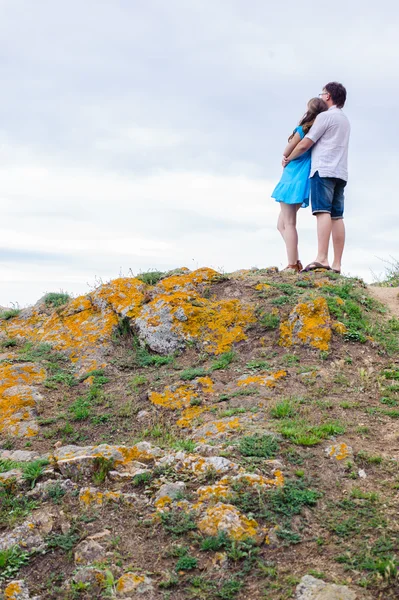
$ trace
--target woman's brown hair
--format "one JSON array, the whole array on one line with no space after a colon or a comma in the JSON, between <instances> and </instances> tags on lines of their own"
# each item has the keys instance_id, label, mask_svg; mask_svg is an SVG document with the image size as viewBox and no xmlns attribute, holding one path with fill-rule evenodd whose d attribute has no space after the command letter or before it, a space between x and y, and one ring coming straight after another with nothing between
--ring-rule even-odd
<instances>
[{"instance_id":1,"label":"woman's brown hair","mask_svg":"<svg viewBox=\"0 0 399 600\"><path fill-rule=\"evenodd\" d=\"M305 135L308 133L314 122L318 114L329 109L325 101L320 98L313 98L308 102L307 111L299 122L299 126L302 126ZM291 141L296 132L295 129L288 139L289 143Z\"/></svg>"}]
</instances>

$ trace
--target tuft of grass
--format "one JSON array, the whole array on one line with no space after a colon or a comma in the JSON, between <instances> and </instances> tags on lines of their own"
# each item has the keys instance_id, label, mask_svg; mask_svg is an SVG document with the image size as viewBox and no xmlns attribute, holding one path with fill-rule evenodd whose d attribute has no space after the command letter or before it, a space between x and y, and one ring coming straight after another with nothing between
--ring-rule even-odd
<instances>
[{"instance_id":1,"label":"tuft of grass","mask_svg":"<svg viewBox=\"0 0 399 600\"><path fill-rule=\"evenodd\" d=\"M195 569L198 565L198 560L194 557L188 556L190 555L183 555L178 561L175 566L175 571L186 571Z\"/></svg>"},{"instance_id":2,"label":"tuft of grass","mask_svg":"<svg viewBox=\"0 0 399 600\"><path fill-rule=\"evenodd\" d=\"M89 398L86 396L80 396L70 405L69 409L71 413L72 417L71 418L75 421L80 421L88 419L91 415L91 404Z\"/></svg>"},{"instance_id":3,"label":"tuft of grass","mask_svg":"<svg viewBox=\"0 0 399 600\"><path fill-rule=\"evenodd\" d=\"M135 350L135 362L138 367L144 367L153 366L157 367L172 363L174 362L174 356L163 356L155 354L151 354L146 347L141 346L136 338L134 338L133 343Z\"/></svg>"},{"instance_id":4,"label":"tuft of grass","mask_svg":"<svg viewBox=\"0 0 399 600\"><path fill-rule=\"evenodd\" d=\"M282 420L279 424L279 431L284 437L288 439L296 445L311 446L315 445L321 442L322 440L334 435L342 435L345 431L345 427L338 422L327 422L321 425L313 425L304 419L297 418L287 419Z\"/></svg>"},{"instance_id":5,"label":"tuft of grass","mask_svg":"<svg viewBox=\"0 0 399 600\"><path fill-rule=\"evenodd\" d=\"M280 323L280 319L278 315L275 315L271 313L261 313L259 320L260 325L265 329L268 330L274 330L278 328Z\"/></svg>"},{"instance_id":6,"label":"tuft of grass","mask_svg":"<svg viewBox=\"0 0 399 600\"><path fill-rule=\"evenodd\" d=\"M98 485L103 483L107 477L109 472L114 468L115 461L111 458L108 459L104 457L96 457L93 464L94 471L93 476L93 482Z\"/></svg>"},{"instance_id":7,"label":"tuft of grass","mask_svg":"<svg viewBox=\"0 0 399 600\"><path fill-rule=\"evenodd\" d=\"M140 273L135 277L144 283L148 285L156 285L164 276L165 278L165 273L157 270L152 270L142 273Z\"/></svg>"},{"instance_id":8,"label":"tuft of grass","mask_svg":"<svg viewBox=\"0 0 399 600\"><path fill-rule=\"evenodd\" d=\"M255 435L251 436L246 436L241 438L239 442L239 447L240 453L244 456L254 457L271 458L277 454L279 449L279 444L276 438L271 435Z\"/></svg>"},{"instance_id":9,"label":"tuft of grass","mask_svg":"<svg viewBox=\"0 0 399 600\"><path fill-rule=\"evenodd\" d=\"M212 363L209 370L212 371L223 369L227 368L234 360L237 354L233 351L229 351L222 354Z\"/></svg>"},{"instance_id":10,"label":"tuft of grass","mask_svg":"<svg viewBox=\"0 0 399 600\"><path fill-rule=\"evenodd\" d=\"M270 411L270 413L273 418L280 419L289 418L295 416L296 412L295 404L289 399L285 399L276 403L274 407Z\"/></svg>"},{"instance_id":11,"label":"tuft of grass","mask_svg":"<svg viewBox=\"0 0 399 600\"><path fill-rule=\"evenodd\" d=\"M176 536L182 535L190 531L197 529L195 521L195 517L194 513L182 511L177 509L173 509L168 512L161 513L161 522L166 532L170 533Z\"/></svg>"},{"instance_id":12,"label":"tuft of grass","mask_svg":"<svg viewBox=\"0 0 399 600\"><path fill-rule=\"evenodd\" d=\"M37 480L43 475L44 471L44 467L48 465L49 461L46 459L38 459L28 463L23 467L22 472L24 480L29 484L33 489Z\"/></svg>"},{"instance_id":13,"label":"tuft of grass","mask_svg":"<svg viewBox=\"0 0 399 600\"><path fill-rule=\"evenodd\" d=\"M13 526L17 522L24 518L28 514L37 507L38 503L35 501L23 495L18 496L14 485L6 485L0 484L0 528L4 528Z\"/></svg>"},{"instance_id":14,"label":"tuft of grass","mask_svg":"<svg viewBox=\"0 0 399 600\"><path fill-rule=\"evenodd\" d=\"M28 563L29 559L29 553L23 550L17 545L10 548L4 550L0 550L0 582L8 579L12 579L24 565Z\"/></svg>"},{"instance_id":15,"label":"tuft of grass","mask_svg":"<svg viewBox=\"0 0 399 600\"><path fill-rule=\"evenodd\" d=\"M46 306L56 308L62 306L66 304L70 301L71 297L68 293L62 292L55 293L51 292L45 295L43 299Z\"/></svg>"},{"instance_id":16,"label":"tuft of grass","mask_svg":"<svg viewBox=\"0 0 399 600\"><path fill-rule=\"evenodd\" d=\"M180 373L180 379L185 380L192 380L198 377L202 377L207 375L207 371L204 368L200 367L193 367L185 370Z\"/></svg>"},{"instance_id":17,"label":"tuft of grass","mask_svg":"<svg viewBox=\"0 0 399 600\"><path fill-rule=\"evenodd\" d=\"M180 439L175 441L172 445L173 449L181 450L186 452L193 453L194 452L197 445L193 440L187 439Z\"/></svg>"},{"instance_id":18,"label":"tuft of grass","mask_svg":"<svg viewBox=\"0 0 399 600\"><path fill-rule=\"evenodd\" d=\"M262 370L269 369L269 365L266 361L258 360L253 360L246 363L246 368L256 371L258 370Z\"/></svg>"},{"instance_id":19,"label":"tuft of grass","mask_svg":"<svg viewBox=\"0 0 399 600\"><path fill-rule=\"evenodd\" d=\"M6 338L0 342L0 348L9 348L14 347L18 345L18 342L16 338Z\"/></svg>"},{"instance_id":20,"label":"tuft of grass","mask_svg":"<svg viewBox=\"0 0 399 600\"><path fill-rule=\"evenodd\" d=\"M1 312L0 315L0 320L9 320L19 315L21 311L21 309L17 308L11 308Z\"/></svg>"},{"instance_id":21,"label":"tuft of grass","mask_svg":"<svg viewBox=\"0 0 399 600\"><path fill-rule=\"evenodd\" d=\"M220 531L216 536L208 536L203 539L200 545L200 549L203 551L217 551L230 546L231 544L231 540L224 531Z\"/></svg>"}]
</instances>

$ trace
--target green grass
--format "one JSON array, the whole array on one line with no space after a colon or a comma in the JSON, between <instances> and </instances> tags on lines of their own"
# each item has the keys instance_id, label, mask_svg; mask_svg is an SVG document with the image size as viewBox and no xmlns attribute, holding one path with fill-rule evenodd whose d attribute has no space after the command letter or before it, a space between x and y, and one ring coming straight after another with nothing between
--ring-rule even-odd
<instances>
[{"instance_id":1,"label":"green grass","mask_svg":"<svg viewBox=\"0 0 399 600\"><path fill-rule=\"evenodd\" d=\"M260 317L259 318L259 322L262 327L267 330L274 330L278 328L280 323L280 317L271 313L261 313Z\"/></svg>"},{"instance_id":2,"label":"green grass","mask_svg":"<svg viewBox=\"0 0 399 600\"><path fill-rule=\"evenodd\" d=\"M246 368L247 368L254 371L261 370L265 370L270 368L269 364L265 361L261 360L253 360L246 363Z\"/></svg>"},{"instance_id":3,"label":"green grass","mask_svg":"<svg viewBox=\"0 0 399 600\"><path fill-rule=\"evenodd\" d=\"M276 403L274 407L270 411L271 417L278 419L283 419L287 418L294 417L297 411L294 401L293 403L290 399L284 399L281 401Z\"/></svg>"},{"instance_id":4,"label":"green grass","mask_svg":"<svg viewBox=\"0 0 399 600\"><path fill-rule=\"evenodd\" d=\"M161 513L161 522L166 532L170 533L176 536L179 536L189 532L197 529L194 513L187 512L176 509L172 509L169 512Z\"/></svg>"},{"instance_id":5,"label":"green grass","mask_svg":"<svg viewBox=\"0 0 399 600\"><path fill-rule=\"evenodd\" d=\"M0 582L15 577L20 569L29 562L29 553L23 550L18 546L14 546L10 548L5 550L0 550Z\"/></svg>"},{"instance_id":6,"label":"green grass","mask_svg":"<svg viewBox=\"0 0 399 600\"><path fill-rule=\"evenodd\" d=\"M157 367L173 363L175 359L174 356L169 355L167 356L163 356L155 354L151 354L146 347L140 346L138 342L134 340L135 356L135 362L138 367L146 367L153 366Z\"/></svg>"},{"instance_id":7,"label":"green grass","mask_svg":"<svg viewBox=\"0 0 399 600\"><path fill-rule=\"evenodd\" d=\"M0 484L0 528L10 527L21 520L39 505L37 502L23 495L17 497L17 492L13 485L6 485Z\"/></svg>"},{"instance_id":8,"label":"green grass","mask_svg":"<svg viewBox=\"0 0 399 600\"><path fill-rule=\"evenodd\" d=\"M185 380L183 381L192 380L198 377L203 377L207 375L207 370L201 367L193 367L185 370L180 373L180 379Z\"/></svg>"},{"instance_id":9,"label":"green grass","mask_svg":"<svg viewBox=\"0 0 399 600\"><path fill-rule=\"evenodd\" d=\"M194 557L192 557L188 555L183 555L178 561L175 566L175 570L176 572L181 571L186 571L195 569L198 565L198 560Z\"/></svg>"},{"instance_id":10,"label":"green grass","mask_svg":"<svg viewBox=\"0 0 399 600\"><path fill-rule=\"evenodd\" d=\"M107 477L109 472L114 469L115 462L113 458L108 459L104 457L95 457L93 465L93 482L97 485L103 484Z\"/></svg>"},{"instance_id":11,"label":"green grass","mask_svg":"<svg viewBox=\"0 0 399 600\"><path fill-rule=\"evenodd\" d=\"M69 408L71 415L72 420L77 421L82 421L88 419L92 415L90 399L86 396L80 396L71 404Z\"/></svg>"},{"instance_id":12,"label":"green grass","mask_svg":"<svg viewBox=\"0 0 399 600\"><path fill-rule=\"evenodd\" d=\"M19 315L21 311L21 309L16 308L12 308L1 312L0 315L0 320L9 320Z\"/></svg>"},{"instance_id":13,"label":"green grass","mask_svg":"<svg viewBox=\"0 0 399 600\"><path fill-rule=\"evenodd\" d=\"M27 463L22 469L22 474L25 481L33 488L34 488L37 480L43 475L45 468L50 462L46 459L41 459L41 458L34 461Z\"/></svg>"},{"instance_id":14,"label":"green grass","mask_svg":"<svg viewBox=\"0 0 399 600\"><path fill-rule=\"evenodd\" d=\"M146 272L137 274L136 278L148 285L156 285L164 276L165 278L165 273L157 270L151 270Z\"/></svg>"},{"instance_id":15,"label":"green grass","mask_svg":"<svg viewBox=\"0 0 399 600\"><path fill-rule=\"evenodd\" d=\"M16 338L6 338L0 342L0 348L7 348L16 347L18 344L18 342Z\"/></svg>"},{"instance_id":16,"label":"green grass","mask_svg":"<svg viewBox=\"0 0 399 600\"><path fill-rule=\"evenodd\" d=\"M234 360L237 354L233 351L229 351L222 354L214 361L212 363L209 370L212 371L224 369L228 367Z\"/></svg>"},{"instance_id":17,"label":"green grass","mask_svg":"<svg viewBox=\"0 0 399 600\"><path fill-rule=\"evenodd\" d=\"M281 420L278 424L278 431L286 438L296 445L308 446L312 446L331 436L344 434L346 428L338 422L327 422L321 425L313 425L303 418L296 418L288 419L289 418Z\"/></svg>"},{"instance_id":18,"label":"green grass","mask_svg":"<svg viewBox=\"0 0 399 600\"><path fill-rule=\"evenodd\" d=\"M56 293L52 292L46 294L43 299L46 306L49 307L56 308L62 306L66 304L70 301L71 297L68 293L62 292Z\"/></svg>"},{"instance_id":19,"label":"green grass","mask_svg":"<svg viewBox=\"0 0 399 600\"><path fill-rule=\"evenodd\" d=\"M279 444L277 439L271 435L254 435L252 436L248 436L242 437L239 441L239 448L240 452L243 456L252 457L272 458L279 452Z\"/></svg>"}]
</instances>

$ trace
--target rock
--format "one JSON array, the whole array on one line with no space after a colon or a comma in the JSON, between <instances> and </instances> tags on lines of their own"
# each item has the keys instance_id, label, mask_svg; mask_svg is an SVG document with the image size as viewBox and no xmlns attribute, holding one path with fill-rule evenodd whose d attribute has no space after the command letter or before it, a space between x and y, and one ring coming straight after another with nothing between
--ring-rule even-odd
<instances>
[{"instance_id":1,"label":"rock","mask_svg":"<svg viewBox=\"0 0 399 600\"><path fill-rule=\"evenodd\" d=\"M184 494L186 489L186 484L181 481L179 482L171 483L167 483L161 486L156 496L156 503L163 499L167 498L168 499L173 500Z\"/></svg>"},{"instance_id":2,"label":"rock","mask_svg":"<svg viewBox=\"0 0 399 600\"><path fill-rule=\"evenodd\" d=\"M255 539L259 544L265 539L266 531L261 529L256 521L248 518L239 511L235 506L220 502L206 509L198 523L198 529L206 535L213 536L217 536L219 532L224 532L230 537L235 540L241 540L249 537Z\"/></svg>"},{"instance_id":3,"label":"rock","mask_svg":"<svg viewBox=\"0 0 399 600\"><path fill-rule=\"evenodd\" d=\"M26 550L34 552L43 550L47 547L44 539L52 530L54 526L54 515L49 512L48 508L43 508L32 513L31 517L20 525L15 528L11 532L0 535L0 550L5 550L17 545Z\"/></svg>"},{"instance_id":4,"label":"rock","mask_svg":"<svg viewBox=\"0 0 399 600\"><path fill-rule=\"evenodd\" d=\"M353 460L353 449L345 443L343 442L338 444L333 444L329 446L325 450L326 456L337 460L335 461Z\"/></svg>"},{"instance_id":5,"label":"rock","mask_svg":"<svg viewBox=\"0 0 399 600\"><path fill-rule=\"evenodd\" d=\"M116 584L116 591L117 597L124 598L126 599L132 592L136 594L143 594L154 591L153 584L152 580L148 577L144 575L138 575L132 572L128 572L121 576L118 580Z\"/></svg>"},{"instance_id":6,"label":"rock","mask_svg":"<svg viewBox=\"0 0 399 600\"><path fill-rule=\"evenodd\" d=\"M297 304L291 312L287 320L280 325L280 336L279 345L289 347L293 345L303 345L312 347L322 351L328 351L332 333L331 330L331 321L327 303L323 297L319 297L304 303Z\"/></svg>"},{"instance_id":7,"label":"rock","mask_svg":"<svg viewBox=\"0 0 399 600\"><path fill-rule=\"evenodd\" d=\"M55 450L53 457L57 467L63 475L72 479L79 479L82 475L87 477L92 474L97 459L102 458L112 461L114 465L114 470L129 470L131 466L133 473L138 461L142 463L150 463L161 457L165 454L163 450L153 446L148 442L141 442L132 447L120 446L113 446L106 444L95 446L80 447L71 445L62 447Z\"/></svg>"},{"instance_id":8,"label":"rock","mask_svg":"<svg viewBox=\"0 0 399 600\"><path fill-rule=\"evenodd\" d=\"M150 415L151 414L149 411L145 410L142 410L138 412L137 416L136 417L138 421L147 419Z\"/></svg>"},{"instance_id":9,"label":"rock","mask_svg":"<svg viewBox=\"0 0 399 600\"><path fill-rule=\"evenodd\" d=\"M346 586L326 583L323 580L317 579L309 575L304 575L296 589L296 600L358 600L358 594Z\"/></svg>"},{"instance_id":10,"label":"rock","mask_svg":"<svg viewBox=\"0 0 399 600\"><path fill-rule=\"evenodd\" d=\"M77 485L69 479L61 481L50 480L37 483L33 489L28 491L26 495L33 498L45 500L49 499L52 495L53 491L57 490L62 491L66 494L70 493L77 489Z\"/></svg>"},{"instance_id":11,"label":"rock","mask_svg":"<svg viewBox=\"0 0 399 600\"><path fill-rule=\"evenodd\" d=\"M18 486L24 486L25 484L25 480L24 480L22 471L19 469L13 469L0 474L0 483L2 483L6 485L9 483L10 484L14 481L16 482Z\"/></svg>"},{"instance_id":12,"label":"rock","mask_svg":"<svg viewBox=\"0 0 399 600\"><path fill-rule=\"evenodd\" d=\"M121 492L115 491L116 492L107 490L101 491L94 487L85 487L81 489L79 495L79 500L81 504L86 508L93 506L101 506L107 502L120 502L123 495Z\"/></svg>"},{"instance_id":13,"label":"rock","mask_svg":"<svg viewBox=\"0 0 399 600\"><path fill-rule=\"evenodd\" d=\"M7 584L4 590L4 600L40 600L39 596L30 597L30 596L28 587L24 580L13 580Z\"/></svg>"},{"instance_id":14,"label":"rock","mask_svg":"<svg viewBox=\"0 0 399 600\"><path fill-rule=\"evenodd\" d=\"M104 530L91 535L86 539L91 540L97 541L100 540L108 540L108 538L110 538L112 534L110 530L106 529L104 529Z\"/></svg>"},{"instance_id":15,"label":"rock","mask_svg":"<svg viewBox=\"0 0 399 600\"><path fill-rule=\"evenodd\" d=\"M41 457L39 453L35 452L20 450L11 450L13 451L5 450L0 450L0 459L13 461L18 462L30 462L35 460Z\"/></svg>"},{"instance_id":16,"label":"rock","mask_svg":"<svg viewBox=\"0 0 399 600\"><path fill-rule=\"evenodd\" d=\"M92 539L87 539L79 543L75 550L74 556L75 564L80 565L88 565L94 562L100 561L105 557L106 553L106 549L96 541Z\"/></svg>"},{"instance_id":17,"label":"rock","mask_svg":"<svg viewBox=\"0 0 399 600\"><path fill-rule=\"evenodd\" d=\"M364 479L368 476L367 475L364 469L359 469L358 472L358 476L363 479Z\"/></svg>"},{"instance_id":18,"label":"rock","mask_svg":"<svg viewBox=\"0 0 399 600\"><path fill-rule=\"evenodd\" d=\"M96 597L100 597L101 591L104 589L107 575L105 571L95 567L88 566L80 568L74 575L72 579L74 583L88 584L90 586L90 590L92 594L96 594Z\"/></svg>"},{"instance_id":19,"label":"rock","mask_svg":"<svg viewBox=\"0 0 399 600\"><path fill-rule=\"evenodd\" d=\"M197 445L194 450L197 454L208 457L213 456L218 456L221 450L221 446L214 446L207 444L203 443Z\"/></svg>"}]
</instances>

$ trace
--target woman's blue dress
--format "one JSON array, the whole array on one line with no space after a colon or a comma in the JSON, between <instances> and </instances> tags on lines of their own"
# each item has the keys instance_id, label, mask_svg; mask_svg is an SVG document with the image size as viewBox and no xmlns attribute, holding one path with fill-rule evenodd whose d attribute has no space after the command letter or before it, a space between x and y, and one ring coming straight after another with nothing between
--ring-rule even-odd
<instances>
[{"instance_id":1,"label":"woman's blue dress","mask_svg":"<svg viewBox=\"0 0 399 600\"><path fill-rule=\"evenodd\" d=\"M301 204L302 208L309 206L310 182L309 178L311 165L311 150L309 149L303 155L292 161L284 168L282 176L279 182L273 191L272 196L277 202L281 202L289 204ZM294 132L298 132L302 141L304 134L302 126L297 126Z\"/></svg>"}]
</instances>

